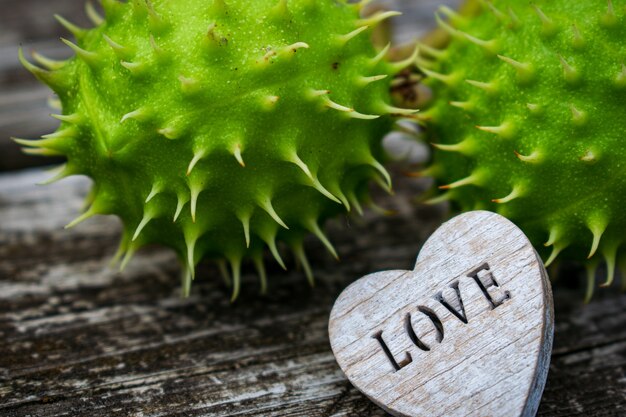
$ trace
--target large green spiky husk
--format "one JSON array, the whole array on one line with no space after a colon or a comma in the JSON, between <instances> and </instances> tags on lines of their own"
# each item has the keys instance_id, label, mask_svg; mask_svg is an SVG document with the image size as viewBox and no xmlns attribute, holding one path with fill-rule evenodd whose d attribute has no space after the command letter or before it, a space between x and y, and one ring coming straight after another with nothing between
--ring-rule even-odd
<instances>
[{"instance_id":1,"label":"large green spiky husk","mask_svg":"<svg viewBox=\"0 0 626 417\"><path fill-rule=\"evenodd\" d=\"M360 202L367 198L367 181L381 175L388 184L389 176L380 164L382 136L391 128L391 114L404 111L389 105L389 85L393 74L409 63L387 63L384 51L376 51L368 37L372 26L396 13L385 12L363 20L358 14L362 5L328 0L176 0L135 0L127 2L101 0L106 17L100 17L91 6L87 11L97 27L87 30L58 18L76 37L75 43L63 40L77 54L66 62L56 62L34 55L46 69L36 67L20 56L24 65L58 94L62 109L60 129L38 141L17 140L33 153L67 156L67 163L56 179L72 175L87 175L95 181L87 210L73 225L94 215L119 215L125 228L118 256L125 264L139 247L156 242L174 249L185 266L184 291L188 292L196 264L203 258L229 261L234 277L234 298L238 293L241 260L253 259L265 283L261 254L267 246L283 266L276 242L286 243L311 275L302 246L303 236L313 232L334 253L320 227L324 220L345 210L360 210Z\"/></svg>"},{"instance_id":2,"label":"large green spiky husk","mask_svg":"<svg viewBox=\"0 0 626 417\"><path fill-rule=\"evenodd\" d=\"M614 2L554 0L536 1L497 0L482 2L482 11L471 17L459 15L444 7L436 19L452 40L445 50L424 49L423 69L435 94L435 103L421 116L427 121L430 141L434 143L433 163L425 173L434 176L441 191L436 201L449 200L462 210L485 209L496 211L515 221L531 238L537 247L552 247L551 253L545 252L548 265L559 255L588 262L590 279L600 259L606 261L608 273L604 286L611 285L617 261L625 259L622 244L626 236L626 190L624 133L626 126L626 23L624 4Z\"/></svg>"}]
</instances>

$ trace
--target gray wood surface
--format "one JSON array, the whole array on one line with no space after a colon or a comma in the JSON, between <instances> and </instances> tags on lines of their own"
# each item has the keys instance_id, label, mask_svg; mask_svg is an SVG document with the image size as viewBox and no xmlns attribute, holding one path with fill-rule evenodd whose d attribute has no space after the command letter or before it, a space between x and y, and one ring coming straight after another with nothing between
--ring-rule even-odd
<instances>
[{"instance_id":1,"label":"gray wood surface","mask_svg":"<svg viewBox=\"0 0 626 417\"><path fill-rule=\"evenodd\" d=\"M411 268L421 243L443 220L440 210L415 205L413 199L424 184L396 175L396 196L377 195L380 205L397 210L397 215L388 217L368 213L364 220L339 218L328 229L343 259L338 265L315 240L306 243L319 280L316 289L309 289L302 273L292 268L288 274L269 261L270 295L261 298L252 268L245 268L243 294L235 305L228 303L229 291L222 283L216 266L203 264L189 300L179 299L179 269L171 252L157 248L142 252L123 275L105 267L117 246L119 227L115 219L97 218L69 232L61 229L76 213L89 183L75 178L46 188L32 185L45 176L38 170L0 174L0 416L103 415L160 416L164 415L317 416L381 416L386 415L349 384L332 357L327 332L330 308L342 289L360 276L382 269ZM550 374L539 412L541 416L626 416L626 297L611 290L599 291L590 305L583 306L582 272L567 267L555 287L556 334ZM22 156L8 136L36 137L55 128L44 101L49 93L17 64L17 44L62 58L68 51L55 39L65 33L51 16L55 11L84 24L83 0L0 0L0 171L50 162ZM409 12L400 18L400 38L409 39L417 28L426 29L436 0L395 2Z\"/></svg>"},{"instance_id":2,"label":"gray wood surface","mask_svg":"<svg viewBox=\"0 0 626 417\"><path fill-rule=\"evenodd\" d=\"M47 176L39 171L0 175L0 416L109 415L375 416L386 415L348 383L332 356L327 331L330 308L342 289L356 279L373 271L413 267L416 251L443 219L440 210L413 205L410 196L420 191L414 179L398 177L396 197L376 196L378 203L398 213L390 218L369 212L363 220L342 218L330 225L329 232L343 259L337 264L316 241L307 242L318 279L316 289L308 288L304 275L291 264L288 274L269 260L270 295L259 297L257 279L250 266L245 269L242 295L235 305L229 304L229 289L223 285L215 265L202 265L189 299L179 298L179 269L171 252L157 248L141 252L122 275L106 267L116 248L119 231L115 218L97 218L69 231L62 229L78 209L89 182L76 177L46 188L32 185ZM539 413L546 416L617 416L626 414L626 295L601 290L588 307L582 304L584 288L569 288L583 277L567 269L555 287L556 334L551 369Z\"/></svg>"}]
</instances>

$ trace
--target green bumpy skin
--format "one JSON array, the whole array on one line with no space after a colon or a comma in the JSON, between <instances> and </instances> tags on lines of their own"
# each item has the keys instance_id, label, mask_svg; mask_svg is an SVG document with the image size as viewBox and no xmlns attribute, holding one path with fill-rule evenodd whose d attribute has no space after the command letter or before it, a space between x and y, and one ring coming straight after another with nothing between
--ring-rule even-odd
<instances>
[{"instance_id":1,"label":"green bumpy skin","mask_svg":"<svg viewBox=\"0 0 626 417\"><path fill-rule=\"evenodd\" d=\"M420 116L425 120L434 149L432 164L423 174L434 176L441 192L433 201L449 201L462 210L485 209L503 214L518 224L537 246L553 247L546 263L551 264L557 256L584 261L589 265L590 297L595 267L604 258L609 272L603 287L612 285L616 263L625 261L622 245L626 237L626 190L624 133L626 125L626 21L624 5L590 0L549 0L541 1L495 0L481 2L482 10L474 16L462 16L446 8L440 9L447 18L437 15L439 26L451 36L450 44L443 50L424 46L420 64L428 78L427 84L434 90L435 102Z\"/></svg>"},{"instance_id":2,"label":"green bumpy skin","mask_svg":"<svg viewBox=\"0 0 626 417\"><path fill-rule=\"evenodd\" d=\"M94 215L119 215L125 227L118 257L124 266L138 248L155 242L175 249L184 266L183 289L187 295L196 265L203 257L230 263L233 277L233 299L238 295L241 262L253 260L266 287L262 255L267 245L279 263L284 267L276 242L288 244L312 280L302 243L308 233L316 234L334 255L335 251L319 227L325 219L347 210L357 209L367 197L368 180L381 177L388 186L390 177L381 164L381 138L391 129L392 115L411 112L390 106L389 88L393 75L410 64L411 60L392 63L385 61L386 50L376 51L369 37L372 26L399 13L381 12L368 18L360 18L361 4L323 0L135 0L127 2L101 0L106 19L88 5L87 12L97 27L83 30L57 16L58 20L75 35L76 43L62 39L76 54L66 62L56 62L35 54L43 69L20 57L24 65L57 93L62 106L61 125L58 131L37 141L16 140L34 154L67 156L67 163L55 180L71 175L86 175L94 180L88 208L70 227Z\"/></svg>"}]
</instances>

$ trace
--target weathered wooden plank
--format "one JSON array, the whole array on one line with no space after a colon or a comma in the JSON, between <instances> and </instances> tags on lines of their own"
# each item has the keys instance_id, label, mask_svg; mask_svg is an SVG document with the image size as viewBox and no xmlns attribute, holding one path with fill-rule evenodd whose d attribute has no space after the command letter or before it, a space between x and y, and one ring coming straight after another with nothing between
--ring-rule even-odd
<instances>
[{"instance_id":1,"label":"weathered wooden plank","mask_svg":"<svg viewBox=\"0 0 626 417\"><path fill-rule=\"evenodd\" d=\"M179 299L178 267L171 252L156 248L142 252L123 275L107 269L106 263L116 247L119 230L114 219L98 218L70 231L61 230L80 205L88 183L75 178L44 188L31 185L45 176L36 170L18 175L0 175L0 398L0 414L12 416L33 415L79 415L88 412L98 415L146 415L379 416L386 415L348 384L332 357L327 334L328 313L339 292L354 279L375 270L412 267L418 247L442 219L440 211L416 207L409 199L420 189L414 180L398 178L396 197L377 196L380 203L399 212L395 217L381 217L369 213L364 220L343 219L330 225L329 232L342 256L342 263L335 263L315 241L308 242L318 278L317 288L310 290L301 271L283 272L268 260L271 289L269 296L259 298L257 281L250 267L245 270L242 296L234 306L228 302L229 293L212 264L203 265L189 299ZM616 416L626 411L626 296L604 290L589 306L582 306L583 289L556 288L556 351L539 415Z\"/></svg>"}]
</instances>

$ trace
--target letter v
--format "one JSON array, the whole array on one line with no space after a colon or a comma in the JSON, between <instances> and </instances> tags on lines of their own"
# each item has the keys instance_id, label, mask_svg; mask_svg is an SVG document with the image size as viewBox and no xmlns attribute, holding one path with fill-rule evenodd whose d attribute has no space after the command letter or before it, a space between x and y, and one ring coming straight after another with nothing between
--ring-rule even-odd
<instances>
[{"instance_id":1,"label":"letter v","mask_svg":"<svg viewBox=\"0 0 626 417\"><path fill-rule=\"evenodd\" d=\"M447 309L456 317L465 324L469 323L468 322L462 298L460 293L459 286L459 282L457 279L450 287L455 291L456 297L456 301L454 304L459 306L458 310L454 307L445 299L443 295L443 291L440 291L434 298L439 302Z\"/></svg>"}]
</instances>

